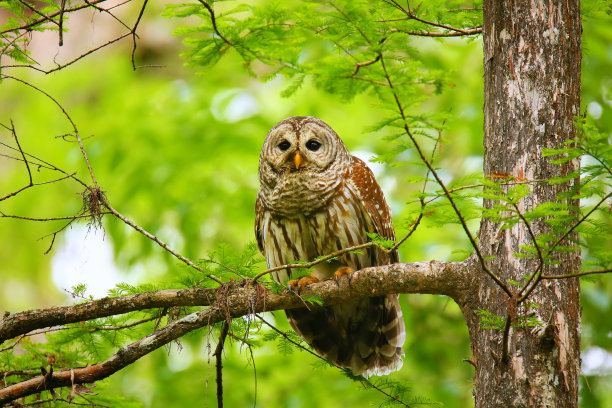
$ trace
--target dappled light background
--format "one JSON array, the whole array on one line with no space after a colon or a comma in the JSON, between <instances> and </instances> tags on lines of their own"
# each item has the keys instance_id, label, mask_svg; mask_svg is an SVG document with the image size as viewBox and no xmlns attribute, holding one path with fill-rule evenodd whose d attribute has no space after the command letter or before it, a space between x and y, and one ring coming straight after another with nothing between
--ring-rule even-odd
<instances>
[{"instance_id":1,"label":"dappled light background","mask_svg":"<svg viewBox=\"0 0 612 408\"><path fill-rule=\"evenodd\" d=\"M222 259L252 246L259 150L268 130L277 122L292 115L311 115L321 118L335 129L352 152L367 161L392 150L384 131L369 131L384 115L367 93L345 101L318 90L308 81L289 98L280 95L292 83L277 75L265 83L246 73L239 57L231 54L210 70L184 66L181 38L171 33L179 26L195 23L162 17L160 4L151 4L141 22L135 61L144 67L132 71L130 38L48 76L21 68L2 72L27 80L57 99L79 128L96 178L114 208L192 260ZM87 285L86 296L102 297L118 283L142 284L164 282L167 288L182 287L177 272L187 268L154 243L116 219L104 218L101 229L84 221L73 225L53 239L53 232L64 225L62 221L42 223L11 219L0 219L0 312L54 306L79 301L70 295L77 283ZM265 341L265 336L254 337L254 365L248 348L229 338L224 360L225 404L230 407L260 407L371 406L380 397L306 353ZM482 174L482 44L480 39L413 39L410 44L429 65L445 72L449 83L411 113L421 115L447 114L443 130L424 143L446 183ZM457 305L446 297L426 295L401 296L407 331L405 367L392 378L407 382L416 396L451 407L472 407L472 366L467 329ZM160 349L99 385L100 392L113 393L148 407L215 406L214 334L201 329L166 348ZM72 129L59 107L39 92L15 81L3 80L0 95L0 119L4 124L12 120L24 151L88 180L87 168L76 142L65 136ZM612 284L609 277L583 279L583 407L612 406ZM612 130L612 27L584 20L583 108L603 129ZM58 46L56 33L32 34L32 56L42 64L68 60L113 37L116 23L100 13L88 11L71 17L63 48ZM470 253L470 245L458 224L444 224L444 206L437 216L426 217L417 231L400 250L400 261L462 260ZM80 186L66 181L42 186L1 203L1 212L38 218L75 215L83 205ZM408 212L422 188L423 166L370 163L392 207L398 237L407 231L413 218ZM0 156L0 191L10 191L28 182L24 164ZM266 319L290 330L283 313L266 314ZM417 158L408 150L394 160L409 163ZM471 229L478 230L478 214L466 215ZM254 65L255 74L268 72L270 67ZM1 140L12 144L9 132L1 132ZM136 15L139 10L126 8L124 16ZM42 175L44 168L31 170Z\"/></svg>"}]
</instances>

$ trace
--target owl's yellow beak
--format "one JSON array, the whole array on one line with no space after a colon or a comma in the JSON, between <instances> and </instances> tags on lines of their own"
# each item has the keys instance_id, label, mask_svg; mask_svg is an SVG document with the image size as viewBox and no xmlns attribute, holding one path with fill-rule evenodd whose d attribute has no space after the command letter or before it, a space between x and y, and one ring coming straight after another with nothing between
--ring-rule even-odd
<instances>
[{"instance_id":1,"label":"owl's yellow beak","mask_svg":"<svg viewBox=\"0 0 612 408\"><path fill-rule=\"evenodd\" d=\"M303 162L303 160L301 154L297 150L295 154L294 157L294 162L296 170L299 169L299 168Z\"/></svg>"}]
</instances>

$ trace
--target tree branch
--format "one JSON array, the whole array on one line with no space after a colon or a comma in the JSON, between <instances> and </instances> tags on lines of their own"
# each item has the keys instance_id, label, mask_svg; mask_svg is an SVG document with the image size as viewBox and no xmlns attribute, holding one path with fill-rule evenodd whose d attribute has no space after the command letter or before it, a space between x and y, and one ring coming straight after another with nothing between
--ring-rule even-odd
<instances>
[{"instance_id":1,"label":"tree branch","mask_svg":"<svg viewBox=\"0 0 612 408\"><path fill-rule=\"evenodd\" d=\"M109 297L94 301L70 306L41 309L29 310L6 315L0 320L0 343L33 330L94 319L131 312L155 308L178 306L206 306L212 304L215 300L215 289L194 288L193 289L169 290L156 291L113 298Z\"/></svg>"},{"instance_id":2,"label":"tree branch","mask_svg":"<svg viewBox=\"0 0 612 408\"><path fill-rule=\"evenodd\" d=\"M162 307L193 305L211 305L210 307L177 320L148 336L124 347L107 360L90 366L54 372L50 375L37 377L0 389L0 404L48 389L98 381L111 375L156 349L192 331L227 319L267 311L304 307L304 299L291 292L275 294L260 285L250 285L247 281L233 282L216 289L191 289L156 291L116 298L108 298L72 306L21 312L6 316L0 322L0 339L6 340L33 330L138 310ZM324 305L331 305L362 297L380 296L392 293L422 293L447 295L461 302L467 289L465 278L471 265L478 265L468 260L463 262L447 263L435 261L411 263L403 263L367 268L355 273L350 283L343 279L337 285L335 281L326 281L309 286L303 290L303 296L316 296L321 299Z\"/></svg>"}]
</instances>

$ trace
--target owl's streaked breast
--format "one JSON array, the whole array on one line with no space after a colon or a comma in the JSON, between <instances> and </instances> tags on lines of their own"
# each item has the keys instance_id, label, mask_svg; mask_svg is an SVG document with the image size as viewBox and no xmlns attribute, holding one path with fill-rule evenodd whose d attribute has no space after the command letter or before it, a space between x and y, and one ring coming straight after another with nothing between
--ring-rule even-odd
<instances>
[{"instance_id":1,"label":"owl's streaked breast","mask_svg":"<svg viewBox=\"0 0 612 408\"><path fill-rule=\"evenodd\" d=\"M260 196L266 208L275 214L286 217L296 217L300 215L309 215L317 211L327 204L332 197L336 194L342 179L336 177L332 178L326 177L315 173L297 172L288 174L281 176L273 188L262 186L262 190Z\"/></svg>"},{"instance_id":2,"label":"owl's streaked breast","mask_svg":"<svg viewBox=\"0 0 612 408\"><path fill-rule=\"evenodd\" d=\"M355 194L348 186L341 184L340 188L332 195L325 206L320 205L319 210L307 213L297 212L287 216L269 211L264 211L261 226L261 233L264 244L265 254L268 266L273 267L291 263L295 261L310 261L319 256L326 255L344 248L367 242L368 238L364 231L372 231L374 227L371 220L360 207L360 203ZM314 276L322 280L330 278L339 265L348 266L356 270L376 264L374 251L366 251L361 254L346 254L337 261L318 265L313 272ZM287 271L282 271L272 276L279 282L285 282L288 278Z\"/></svg>"}]
</instances>

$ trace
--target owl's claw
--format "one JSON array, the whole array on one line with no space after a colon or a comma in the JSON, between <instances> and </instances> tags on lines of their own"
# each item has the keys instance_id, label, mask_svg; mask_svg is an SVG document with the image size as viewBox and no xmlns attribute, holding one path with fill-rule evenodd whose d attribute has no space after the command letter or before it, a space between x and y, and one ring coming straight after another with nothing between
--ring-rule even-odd
<instances>
[{"instance_id":1,"label":"owl's claw","mask_svg":"<svg viewBox=\"0 0 612 408\"><path fill-rule=\"evenodd\" d=\"M297 279L288 281L288 289L291 291L296 291L297 288L297 294L299 295L306 285L308 285L314 283L320 282L321 281L317 278L309 275Z\"/></svg>"},{"instance_id":2,"label":"owl's claw","mask_svg":"<svg viewBox=\"0 0 612 408\"><path fill-rule=\"evenodd\" d=\"M352 268L345 266L337 269L334 273L334 279L339 288L340 284L339 283L341 277L346 274L348 281L349 285L350 285L354 271Z\"/></svg>"}]
</instances>

